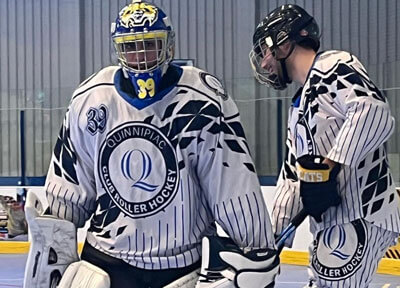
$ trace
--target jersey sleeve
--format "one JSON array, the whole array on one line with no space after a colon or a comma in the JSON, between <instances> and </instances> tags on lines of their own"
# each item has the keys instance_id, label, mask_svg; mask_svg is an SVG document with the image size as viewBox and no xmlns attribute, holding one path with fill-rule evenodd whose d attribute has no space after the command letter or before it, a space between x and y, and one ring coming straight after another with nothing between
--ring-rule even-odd
<instances>
[{"instance_id":1,"label":"jersey sleeve","mask_svg":"<svg viewBox=\"0 0 400 288\"><path fill-rule=\"evenodd\" d=\"M211 124L201 137L204 141L199 142L198 147L199 158L197 172L202 190L205 194L211 211L216 221L233 240L241 247L255 248L262 247L274 247L274 240L270 218L263 197L253 161L251 157L237 108L232 99L220 100L220 114Z\"/></svg>"},{"instance_id":2,"label":"jersey sleeve","mask_svg":"<svg viewBox=\"0 0 400 288\"><path fill-rule=\"evenodd\" d=\"M337 68L336 72L338 76L336 96L334 100L341 110L344 118L344 122L336 138L333 146L326 157L338 163L350 166L355 166L369 153L375 150L385 142L386 142L394 130L394 119L391 115L387 99L369 78L361 64L357 61L355 65L340 64Z\"/></svg>"},{"instance_id":3,"label":"jersey sleeve","mask_svg":"<svg viewBox=\"0 0 400 288\"><path fill-rule=\"evenodd\" d=\"M94 179L93 162L86 147L82 131L80 130L77 118L70 106L66 114L55 145L46 181L46 194L49 205L50 213L62 219L68 220L72 222L78 227L83 227L87 219L89 219L95 209L96 192Z\"/></svg>"},{"instance_id":4,"label":"jersey sleeve","mask_svg":"<svg viewBox=\"0 0 400 288\"><path fill-rule=\"evenodd\" d=\"M296 161L296 157L292 147L292 140L290 137L291 134L289 130L286 142L286 153L277 184L272 213L272 220L274 232L276 236L280 235L284 229L288 226L290 222L302 208L302 204L300 198L299 187L299 183L295 165ZM285 242L285 246L291 247L294 239L295 233L292 233Z\"/></svg>"}]
</instances>

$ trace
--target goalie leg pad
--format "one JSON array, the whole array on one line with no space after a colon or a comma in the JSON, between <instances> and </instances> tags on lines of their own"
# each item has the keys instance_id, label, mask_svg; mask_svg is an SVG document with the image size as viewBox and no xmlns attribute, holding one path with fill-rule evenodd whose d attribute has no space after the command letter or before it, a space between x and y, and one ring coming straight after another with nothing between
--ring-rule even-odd
<instances>
[{"instance_id":1,"label":"goalie leg pad","mask_svg":"<svg viewBox=\"0 0 400 288\"><path fill-rule=\"evenodd\" d=\"M223 278L221 279L211 283L207 282L202 282L198 281L197 285L196 283L196 288L235 288L234 282L226 278Z\"/></svg>"},{"instance_id":2,"label":"goalie leg pad","mask_svg":"<svg viewBox=\"0 0 400 288\"><path fill-rule=\"evenodd\" d=\"M87 288L110 288L110 277L105 271L98 267L88 262L83 260L70 264L66 270L57 288L68 288L72 287Z\"/></svg>"},{"instance_id":3,"label":"goalie leg pad","mask_svg":"<svg viewBox=\"0 0 400 288\"><path fill-rule=\"evenodd\" d=\"M196 270L184 276L165 286L164 288L191 288L195 287L196 284L199 277L199 275L200 269L196 269Z\"/></svg>"},{"instance_id":4,"label":"goalie leg pad","mask_svg":"<svg viewBox=\"0 0 400 288\"><path fill-rule=\"evenodd\" d=\"M29 201L29 195L25 207L27 218L29 231L31 239L30 249L26 265L24 279L24 288L41 288L56 287L68 265L79 260L77 249L76 229L73 223L66 220L62 220L49 215L45 216L38 216L40 211L36 209L35 201Z\"/></svg>"}]
</instances>

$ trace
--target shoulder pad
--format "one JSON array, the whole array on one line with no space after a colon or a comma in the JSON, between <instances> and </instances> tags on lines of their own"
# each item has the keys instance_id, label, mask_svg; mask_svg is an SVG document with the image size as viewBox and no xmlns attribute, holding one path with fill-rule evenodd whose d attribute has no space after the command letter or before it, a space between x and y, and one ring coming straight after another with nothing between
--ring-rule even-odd
<instances>
[{"instance_id":1,"label":"shoulder pad","mask_svg":"<svg viewBox=\"0 0 400 288\"><path fill-rule=\"evenodd\" d=\"M113 84L114 82L114 76L116 72L121 68L117 66L109 66L95 73L90 76L80 84L78 88L74 91L73 96L73 97L76 95L81 93L87 89L96 85L105 84L103 83Z\"/></svg>"}]
</instances>

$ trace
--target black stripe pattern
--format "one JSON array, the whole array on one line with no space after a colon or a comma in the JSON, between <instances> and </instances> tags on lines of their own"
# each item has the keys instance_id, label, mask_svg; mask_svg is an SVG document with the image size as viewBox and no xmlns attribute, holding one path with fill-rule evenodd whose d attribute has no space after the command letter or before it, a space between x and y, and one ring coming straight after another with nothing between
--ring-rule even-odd
<instances>
[{"instance_id":1,"label":"black stripe pattern","mask_svg":"<svg viewBox=\"0 0 400 288\"><path fill-rule=\"evenodd\" d=\"M347 223L358 218L364 218L378 226L393 231L400 232L399 198L395 191L384 145L394 130L394 120L391 114L387 100L370 79L364 68L357 58L347 52L337 51L326 51L318 56L302 90L299 105L293 105L290 109L288 125L287 153L278 182L278 187L273 214L275 233L279 234L301 207L295 164L297 158L305 154L321 155L343 165L338 177L338 188L342 198L342 205L332 208L325 213L321 224L311 223L312 229L316 231L338 224Z\"/></svg>"},{"instance_id":2,"label":"black stripe pattern","mask_svg":"<svg viewBox=\"0 0 400 288\"><path fill-rule=\"evenodd\" d=\"M273 247L274 241L271 222L264 201L237 108L232 99L221 97L204 85L199 77L201 71L187 66L178 85L161 100L140 110L136 109L118 94L111 84L116 68L107 68L79 87L70 106L70 112L62 131L47 180L47 193L52 214L72 221L80 227L92 216L86 240L94 247L107 254L120 259L136 267L147 269L164 269L185 267L199 260L201 252L201 240L204 235L216 234L216 222L240 247ZM158 131L172 144L175 153L164 155L150 141L144 142L150 148L146 152L152 160L152 171L156 171L155 178L162 176L165 168L153 164L165 164L167 159L178 165L174 198L154 214L136 218L126 212L142 200L148 200L151 194L133 190L131 184L121 174L121 158L118 152L112 155L113 163L117 163L110 172L116 185L110 188L107 181L102 181L101 162L102 145L108 140L107 136L120 127L140 122ZM106 107L109 115L101 133L91 133L86 129L87 123L86 110L100 105ZM123 207L108 190L113 188L129 193L128 197L137 197L130 207ZM61 164L68 155L69 169L64 169ZM134 146L136 139L117 147ZM54 162L61 168L55 170ZM132 165L132 171L138 167Z\"/></svg>"}]
</instances>

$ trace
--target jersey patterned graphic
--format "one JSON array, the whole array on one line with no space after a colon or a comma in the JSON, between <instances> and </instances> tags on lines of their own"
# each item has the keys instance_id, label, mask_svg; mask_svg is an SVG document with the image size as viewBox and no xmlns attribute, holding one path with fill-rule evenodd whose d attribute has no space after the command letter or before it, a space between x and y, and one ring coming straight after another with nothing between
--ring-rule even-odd
<instances>
[{"instance_id":1,"label":"jersey patterned graphic","mask_svg":"<svg viewBox=\"0 0 400 288\"><path fill-rule=\"evenodd\" d=\"M288 123L287 156L278 181L278 189L273 216L277 234L300 209L299 188L294 163L297 158L306 154L321 155L339 163L344 164L338 176L340 194L343 202L340 206L330 208L324 215L322 223L311 222L313 231L318 231L337 224L348 223L356 219L363 218L379 227L396 232L400 231L399 197L396 192L387 160L387 155L384 145L394 130L394 120L390 113L389 105L386 99L370 79L364 68L355 56L343 51L327 51L317 55L316 59L304 86L298 93L299 98L290 109Z\"/></svg>"},{"instance_id":2,"label":"jersey patterned graphic","mask_svg":"<svg viewBox=\"0 0 400 288\"><path fill-rule=\"evenodd\" d=\"M49 170L46 187L51 213L72 221L80 227L93 215L87 239L91 245L109 255L119 258L136 267L148 269L163 269L188 266L199 259L201 249L200 244L203 235L215 233L214 218L237 244L243 247L274 247L270 222L243 130L236 105L227 95L217 78L194 67L184 67L180 78L175 87L156 102L138 109L118 93L118 85L114 82L121 70L117 67L109 67L99 72L76 90L72 99Z\"/></svg>"}]
</instances>

